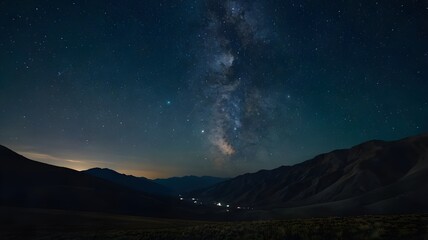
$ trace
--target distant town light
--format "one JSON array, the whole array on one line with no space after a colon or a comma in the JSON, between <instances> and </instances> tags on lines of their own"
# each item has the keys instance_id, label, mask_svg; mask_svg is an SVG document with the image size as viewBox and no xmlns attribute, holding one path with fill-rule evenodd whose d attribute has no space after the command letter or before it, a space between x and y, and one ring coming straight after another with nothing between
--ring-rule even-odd
<instances>
[{"instance_id":1,"label":"distant town light","mask_svg":"<svg viewBox=\"0 0 428 240\"><path fill-rule=\"evenodd\" d=\"M220 202L216 204L217 206L221 207L222 205Z\"/></svg>"},{"instance_id":2,"label":"distant town light","mask_svg":"<svg viewBox=\"0 0 428 240\"><path fill-rule=\"evenodd\" d=\"M181 196L180 198L181 202L183 199Z\"/></svg>"}]
</instances>

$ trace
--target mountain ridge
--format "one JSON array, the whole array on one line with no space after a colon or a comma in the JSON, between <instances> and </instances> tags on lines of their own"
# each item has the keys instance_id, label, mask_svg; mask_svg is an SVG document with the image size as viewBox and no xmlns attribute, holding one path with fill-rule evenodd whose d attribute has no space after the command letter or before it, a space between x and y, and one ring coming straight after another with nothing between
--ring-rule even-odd
<instances>
[{"instance_id":1,"label":"mountain ridge","mask_svg":"<svg viewBox=\"0 0 428 240\"><path fill-rule=\"evenodd\" d=\"M241 175L201 191L196 191L191 194L209 202L213 201L229 203L235 206L249 206L261 209L289 208L304 207L319 204L324 204L357 198L375 190L379 192L386 191L387 186L397 184L397 189L404 192L405 188L412 189L417 192L417 188L428 196L428 191L417 181L405 187L404 181L414 174L420 174L419 179L428 179L422 172L428 171L428 134L422 134L417 136L404 138L400 140L392 141L371 140L357 145L348 149L335 150L318 155L307 161L290 166L283 166L270 170L261 170L254 173L249 173ZM407 202L416 202L421 205L419 201L407 197ZM378 192L377 198L379 202L388 200L382 198ZM398 190L392 197L400 195ZM407 203L407 207L412 208L411 204ZM423 208L428 209L424 204ZM354 206L360 208L364 206Z\"/></svg>"},{"instance_id":2,"label":"mountain ridge","mask_svg":"<svg viewBox=\"0 0 428 240\"><path fill-rule=\"evenodd\" d=\"M177 204L175 200L171 198L161 197L133 190L100 178L96 177L74 170L63 167L55 166L29 159L5 147L0 145L0 206L59 209L132 214L150 216L169 216L175 214Z\"/></svg>"}]
</instances>

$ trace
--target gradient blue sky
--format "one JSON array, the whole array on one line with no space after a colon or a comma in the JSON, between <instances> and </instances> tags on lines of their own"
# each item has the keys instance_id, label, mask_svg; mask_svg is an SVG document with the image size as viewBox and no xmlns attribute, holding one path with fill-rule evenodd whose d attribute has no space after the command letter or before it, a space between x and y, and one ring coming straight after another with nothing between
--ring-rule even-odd
<instances>
[{"instance_id":1,"label":"gradient blue sky","mask_svg":"<svg viewBox=\"0 0 428 240\"><path fill-rule=\"evenodd\" d=\"M199 175L234 176L246 172L298 163L326 151L348 147L370 139L392 140L428 131L428 5L426 1L327 1L288 1L278 0L256 1L233 0L217 1L206 0L196 1L137 0L115 1L29 1L25 3L3 0L0 4L0 143L33 159L81 170L97 166L150 178L192 174Z\"/></svg>"}]
</instances>

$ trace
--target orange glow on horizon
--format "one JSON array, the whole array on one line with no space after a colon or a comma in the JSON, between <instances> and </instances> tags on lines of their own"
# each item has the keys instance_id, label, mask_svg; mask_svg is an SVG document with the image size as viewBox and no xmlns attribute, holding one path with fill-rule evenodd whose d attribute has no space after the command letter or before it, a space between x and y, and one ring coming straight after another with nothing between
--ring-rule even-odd
<instances>
[{"instance_id":1,"label":"orange glow on horizon","mask_svg":"<svg viewBox=\"0 0 428 240\"><path fill-rule=\"evenodd\" d=\"M138 177L143 177L151 179L168 177L174 174L169 171L160 171L143 169L135 168L124 168L124 166L117 163L110 162L104 161L83 159L67 158L59 157L48 154L41 153L35 152L30 152L17 152L20 154L30 159L52 165L56 166L69 168L75 170L80 171L98 167L101 168L108 168L123 174L132 175Z\"/></svg>"}]
</instances>

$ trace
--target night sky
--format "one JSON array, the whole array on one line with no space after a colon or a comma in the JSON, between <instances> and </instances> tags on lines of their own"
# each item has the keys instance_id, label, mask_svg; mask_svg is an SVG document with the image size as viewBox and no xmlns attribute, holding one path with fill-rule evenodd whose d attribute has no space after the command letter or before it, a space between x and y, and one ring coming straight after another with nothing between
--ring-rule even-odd
<instances>
[{"instance_id":1,"label":"night sky","mask_svg":"<svg viewBox=\"0 0 428 240\"><path fill-rule=\"evenodd\" d=\"M144 0L20 1L0 1L0 143L32 159L80 170L98 166L149 178L189 175L228 176L302 162L320 153L347 147L372 139L392 140L428 131L428 1L412 0L359 1L211 0Z\"/></svg>"}]
</instances>

